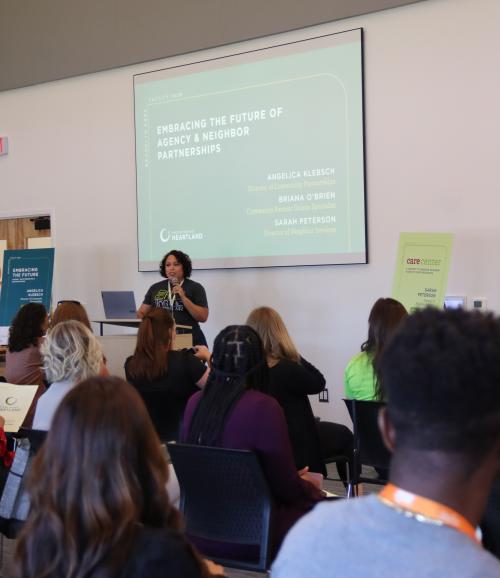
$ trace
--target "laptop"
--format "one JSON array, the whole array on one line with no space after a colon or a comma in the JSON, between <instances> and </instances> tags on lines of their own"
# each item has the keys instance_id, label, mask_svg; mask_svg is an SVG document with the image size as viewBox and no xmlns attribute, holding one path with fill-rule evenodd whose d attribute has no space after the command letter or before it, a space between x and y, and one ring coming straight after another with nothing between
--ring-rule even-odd
<instances>
[{"instance_id":1,"label":"laptop","mask_svg":"<svg viewBox=\"0 0 500 578\"><path fill-rule=\"evenodd\" d=\"M136 305L133 291L101 291L105 315L106 319L136 319Z\"/></svg>"}]
</instances>

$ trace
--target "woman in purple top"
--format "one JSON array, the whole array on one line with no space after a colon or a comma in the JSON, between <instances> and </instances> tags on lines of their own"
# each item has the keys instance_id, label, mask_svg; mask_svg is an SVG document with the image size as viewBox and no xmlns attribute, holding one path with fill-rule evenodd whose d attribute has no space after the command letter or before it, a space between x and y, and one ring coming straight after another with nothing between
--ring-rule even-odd
<instances>
[{"instance_id":1,"label":"woman in purple top","mask_svg":"<svg viewBox=\"0 0 500 578\"><path fill-rule=\"evenodd\" d=\"M306 472L298 473L296 469L283 410L275 399L266 394L268 367L260 338L254 330L247 326L229 326L215 338L210 375L204 390L196 393L189 399L184 418L181 440L193 444L251 450L258 455L274 501L273 536L273 547L277 550L286 533L295 522L325 496L309 479ZM228 552L228 546L205 541L197 546L207 555L223 555Z\"/></svg>"}]
</instances>

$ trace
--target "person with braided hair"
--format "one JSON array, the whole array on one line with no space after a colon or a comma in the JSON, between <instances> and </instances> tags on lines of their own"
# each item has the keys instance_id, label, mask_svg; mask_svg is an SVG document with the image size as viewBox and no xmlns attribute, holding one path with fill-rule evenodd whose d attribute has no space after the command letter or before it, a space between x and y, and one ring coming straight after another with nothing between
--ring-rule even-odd
<instances>
[{"instance_id":1,"label":"person with braided hair","mask_svg":"<svg viewBox=\"0 0 500 578\"><path fill-rule=\"evenodd\" d=\"M277 550L287 532L296 521L325 496L305 470L300 473L296 470L285 417L282 409L278 402L268 394L268 370L265 353L259 336L251 327L234 325L224 329L215 339L211 364L211 371L204 390L193 395L187 404L181 437L184 442L199 445L250 450L257 453L274 501L273 538L273 550ZM252 555L250 548L236 548L215 542L205 540L195 543L206 556Z\"/></svg>"}]
</instances>

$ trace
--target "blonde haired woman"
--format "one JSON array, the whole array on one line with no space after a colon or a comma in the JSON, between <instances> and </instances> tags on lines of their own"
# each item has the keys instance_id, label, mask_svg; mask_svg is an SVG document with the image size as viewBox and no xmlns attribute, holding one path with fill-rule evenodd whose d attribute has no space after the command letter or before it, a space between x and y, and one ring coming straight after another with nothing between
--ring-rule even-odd
<instances>
[{"instance_id":1,"label":"blonde haired woman","mask_svg":"<svg viewBox=\"0 0 500 578\"><path fill-rule=\"evenodd\" d=\"M285 414L296 465L299 470L308 467L310 471L320 473L326 476L324 457L341 454L351 457L353 449L352 433L346 426L329 422L317 422L307 396L317 394L325 388L325 379L319 370L300 355L279 313L270 307L260 307L253 310L246 321L261 337L266 355L269 369L269 383L270 393L281 405ZM346 480L345 466L338 465L340 476Z\"/></svg>"},{"instance_id":2,"label":"blonde haired woman","mask_svg":"<svg viewBox=\"0 0 500 578\"><path fill-rule=\"evenodd\" d=\"M42 395L38 401L33 422L33 429L49 430L54 413L65 394L78 383L90 377L97 375L106 375L107 371L103 363L103 354L99 343L93 334L85 325L78 321L66 321L57 324L47 335L45 340L41 347L44 371L47 379L51 384L48 390Z\"/></svg>"},{"instance_id":3,"label":"blonde haired woman","mask_svg":"<svg viewBox=\"0 0 500 578\"><path fill-rule=\"evenodd\" d=\"M308 395L317 394L324 389L325 379L318 369L301 357L279 313L270 307L258 307L251 312L246 323L258 333L262 340L269 370L270 393L280 404L284 410L297 469L308 467L310 471L326 474L325 467L322 459L319 438L314 417L309 400Z\"/></svg>"}]
</instances>

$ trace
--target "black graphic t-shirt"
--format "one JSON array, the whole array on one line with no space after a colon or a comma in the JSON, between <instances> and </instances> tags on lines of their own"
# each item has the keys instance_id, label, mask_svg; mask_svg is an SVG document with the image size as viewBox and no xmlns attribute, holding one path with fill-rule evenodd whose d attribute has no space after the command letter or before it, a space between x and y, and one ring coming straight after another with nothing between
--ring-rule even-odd
<instances>
[{"instance_id":1,"label":"black graphic t-shirt","mask_svg":"<svg viewBox=\"0 0 500 578\"><path fill-rule=\"evenodd\" d=\"M197 322L186 309L180 297L176 296L171 306L168 296L168 281L164 280L152 285L147 292L143 302L148 305L169 310L172 314L175 320L176 324L192 326L193 330L193 345L207 345L206 340ZM186 277L181 285L187 297L196 305L203 307L208 307L206 293L202 285Z\"/></svg>"}]
</instances>

